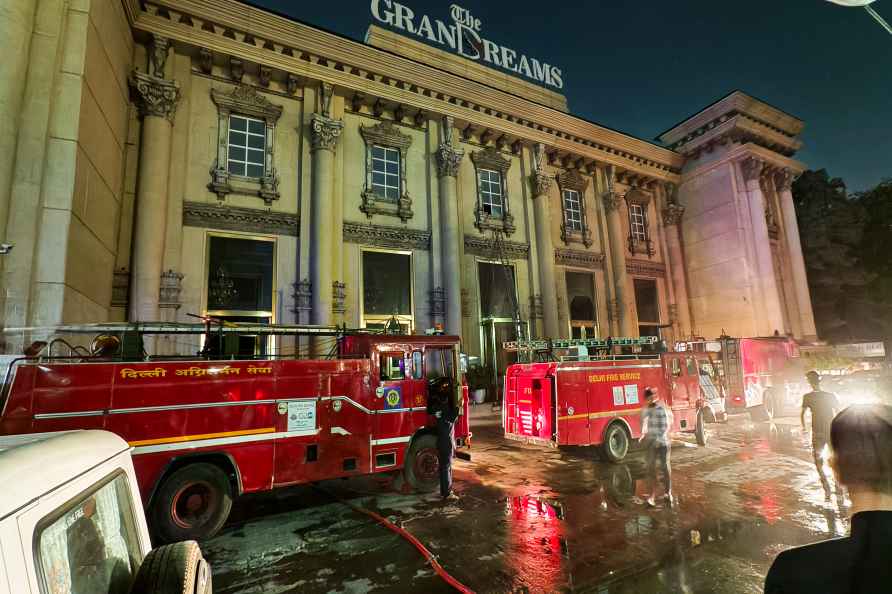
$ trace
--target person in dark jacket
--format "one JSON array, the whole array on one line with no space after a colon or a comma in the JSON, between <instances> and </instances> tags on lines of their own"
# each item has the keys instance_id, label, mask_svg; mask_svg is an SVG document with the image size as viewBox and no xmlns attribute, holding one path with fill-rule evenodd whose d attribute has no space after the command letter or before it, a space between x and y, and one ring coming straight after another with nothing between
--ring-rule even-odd
<instances>
[{"instance_id":1,"label":"person in dark jacket","mask_svg":"<svg viewBox=\"0 0 892 594\"><path fill-rule=\"evenodd\" d=\"M785 551L778 555L767 574L764 594L875 594L892 592L892 406L875 404L848 407L833 419L830 431L830 440L832 451L831 465L838 480L848 489L852 504L851 532L849 537L829 540Z\"/></svg>"},{"instance_id":2,"label":"person in dark jacket","mask_svg":"<svg viewBox=\"0 0 892 594\"><path fill-rule=\"evenodd\" d=\"M822 390L820 386L821 376L815 371L810 371L805 375L813 390L803 396L802 407L800 416L802 428L806 430L805 415L808 409L811 413L812 453L818 475L825 493L825 501L831 501L831 487L824 470L824 457L829 443L831 422L841 407L837 398L834 394ZM842 495L838 481L836 486L837 496L841 501Z\"/></svg>"},{"instance_id":3,"label":"person in dark jacket","mask_svg":"<svg viewBox=\"0 0 892 594\"><path fill-rule=\"evenodd\" d=\"M454 391L454 384L449 378L442 377L429 380L427 413L436 417L438 460L441 497L445 500L458 499L452 490L452 461L454 454L454 426L459 414L453 395Z\"/></svg>"}]
</instances>

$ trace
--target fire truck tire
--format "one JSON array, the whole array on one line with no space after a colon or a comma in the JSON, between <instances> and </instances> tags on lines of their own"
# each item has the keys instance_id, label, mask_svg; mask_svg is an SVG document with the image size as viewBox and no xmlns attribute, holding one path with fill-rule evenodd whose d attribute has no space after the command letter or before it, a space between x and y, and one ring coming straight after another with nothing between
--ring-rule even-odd
<instances>
[{"instance_id":1,"label":"fire truck tire","mask_svg":"<svg viewBox=\"0 0 892 594\"><path fill-rule=\"evenodd\" d=\"M612 423L605 432L604 441L602 447L604 455L610 462L617 463L623 460L628 452L630 444L630 437L628 432L622 424L618 423Z\"/></svg>"},{"instance_id":2,"label":"fire truck tire","mask_svg":"<svg viewBox=\"0 0 892 594\"><path fill-rule=\"evenodd\" d=\"M405 480L413 490L420 492L432 492L439 487L439 466L436 436L431 434L422 434L413 440L407 452L404 469Z\"/></svg>"},{"instance_id":3,"label":"fire truck tire","mask_svg":"<svg viewBox=\"0 0 892 594\"><path fill-rule=\"evenodd\" d=\"M706 446L708 439L708 434L706 428L705 416L702 410L698 412L695 429L695 435L698 446Z\"/></svg>"},{"instance_id":4,"label":"fire truck tire","mask_svg":"<svg viewBox=\"0 0 892 594\"><path fill-rule=\"evenodd\" d=\"M210 566L204 558L198 544L194 541L184 541L159 547L149 552L139 568L133 585L130 590L130 594L212 594L212 582Z\"/></svg>"},{"instance_id":5,"label":"fire truck tire","mask_svg":"<svg viewBox=\"0 0 892 594\"><path fill-rule=\"evenodd\" d=\"M155 533L161 542L170 543L185 540L203 540L216 534L225 523L232 507L232 488L228 477L224 471L214 464L206 463L194 463L179 469L165 479L158 491L152 506L152 522Z\"/></svg>"}]
</instances>

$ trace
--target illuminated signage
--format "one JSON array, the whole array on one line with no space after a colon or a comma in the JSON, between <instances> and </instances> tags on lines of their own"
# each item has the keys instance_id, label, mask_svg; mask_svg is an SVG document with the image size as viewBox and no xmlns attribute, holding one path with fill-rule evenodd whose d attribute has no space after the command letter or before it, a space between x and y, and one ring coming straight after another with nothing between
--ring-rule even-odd
<instances>
[{"instance_id":1,"label":"illuminated signage","mask_svg":"<svg viewBox=\"0 0 892 594\"><path fill-rule=\"evenodd\" d=\"M481 34L482 25L480 19L474 17L470 11L455 4L450 6L450 22L430 18L427 14L419 16L408 7L392 0L371 0L371 13L375 20L391 28L420 38L437 45L448 48L467 59L480 62L509 71L548 87L562 90L564 85L561 69L539 60L519 53L485 38Z\"/></svg>"}]
</instances>

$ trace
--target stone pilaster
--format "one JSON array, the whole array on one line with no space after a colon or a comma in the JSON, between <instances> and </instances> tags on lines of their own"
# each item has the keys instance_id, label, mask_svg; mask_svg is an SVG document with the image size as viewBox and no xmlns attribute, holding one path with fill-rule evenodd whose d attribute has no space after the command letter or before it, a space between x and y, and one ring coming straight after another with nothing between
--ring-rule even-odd
<instances>
[{"instance_id":1,"label":"stone pilaster","mask_svg":"<svg viewBox=\"0 0 892 594\"><path fill-rule=\"evenodd\" d=\"M331 235L333 191L334 155L343 127L343 122L315 112L310 120L312 156L311 181L311 211L312 225L311 284L314 289L312 293L312 323L319 325L331 325L332 318L333 292L327 288L333 286L332 270L333 266L333 247Z\"/></svg>"},{"instance_id":2,"label":"stone pilaster","mask_svg":"<svg viewBox=\"0 0 892 594\"><path fill-rule=\"evenodd\" d=\"M614 319L618 319L620 334L625 337L638 336L638 328L634 326L632 317L630 313L633 306L634 295L629 295L629 286L625 255L626 244L625 237L625 232L619 210L623 200L614 190L615 174L614 166L608 166L605 171L607 179L607 191L601 196L608 224L608 236L611 250L611 266L614 279L615 300L617 305Z\"/></svg>"},{"instance_id":3,"label":"stone pilaster","mask_svg":"<svg viewBox=\"0 0 892 594\"><path fill-rule=\"evenodd\" d=\"M765 216L766 200L761 188L761 179L766 164L760 159L750 156L738 162L742 174L745 181L753 244L756 261L754 266L761 297L761 307L755 307L756 317L756 331L762 335L772 335L775 331L784 332L784 321L781 301L777 285L767 221Z\"/></svg>"},{"instance_id":4,"label":"stone pilaster","mask_svg":"<svg viewBox=\"0 0 892 594\"><path fill-rule=\"evenodd\" d=\"M681 336L692 336L692 325L689 304L689 298L685 270L686 270L681 235L681 220L685 210L676 200L674 187L666 191L667 202L662 212L662 219L664 224L667 257L670 273L670 281L674 295L674 304L676 314L671 316L673 324L677 324Z\"/></svg>"},{"instance_id":5,"label":"stone pilaster","mask_svg":"<svg viewBox=\"0 0 892 594\"><path fill-rule=\"evenodd\" d=\"M557 292L556 287L555 255L551 232L551 215L549 205L549 193L554 179L545 173L545 146L538 143L534 149L534 170L531 177L533 199L534 223L536 238L542 307L545 337L555 339L561 337L559 325Z\"/></svg>"},{"instance_id":6,"label":"stone pilaster","mask_svg":"<svg viewBox=\"0 0 892 594\"><path fill-rule=\"evenodd\" d=\"M785 239L790 258L795 294L797 302L803 338L812 339L816 338L816 330L806 271L798 228L798 224L791 191L792 184L797 177L788 168L776 173L775 181L778 192L784 226Z\"/></svg>"},{"instance_id":7,"label":"stone pilaster","mask_svg":"<svg viewBox=\"0 0 892 594\"><path fill-rule=\"evenodd\" d=\"M158 321L160 312L159 308L163 260L166 232L172 124L180 97L178 82L135 71L129 76L132 96L143 119L141 137L138 183L136 190L136 210L133 234L133 247L130 308L129 317L131 321ZM168 45L162 43L152 46L151 64L154 72L163 73Z\"/></svg>"},{"instance_id":8,"label":"stone pilaster","mask_svg":"<svg viewBox=\"0 0 892 594\"><path fill-rule=\"evenodd\" d=\"M452 145L454 123L451 117L444 117L441 123L441 141L435 153L438 179L440 212L440 222L443 280L445 287L445 331L450 334L460 335L462 331L462 295L461 268L462 240L459 223L457 184L457 178L464 153Z\"/></svg>"}]
</instances>

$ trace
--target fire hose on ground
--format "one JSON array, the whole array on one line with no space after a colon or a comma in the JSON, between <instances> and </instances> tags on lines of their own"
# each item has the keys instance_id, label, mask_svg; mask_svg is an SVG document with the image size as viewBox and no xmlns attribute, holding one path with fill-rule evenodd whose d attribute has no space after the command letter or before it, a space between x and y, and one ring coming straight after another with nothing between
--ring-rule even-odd
<instances>
[{"instance_id":1,"label":"fire hose on ground","mask_svg":"<svg viewBox=\"0 0 892 594\"><path fill-rule=\"evenodd\" d=\"M438 576L457 591L463 594L475 594L474 591L464 585L447 572L439 563L431 552L412 534L379 514L359 506L334 494L316 485L317 489L355 511L363 514L375 520L410 543L423 555L428 563L434 570Z\"/></svg>"}]
</instances>

